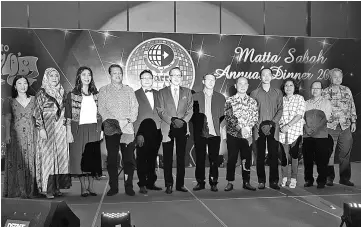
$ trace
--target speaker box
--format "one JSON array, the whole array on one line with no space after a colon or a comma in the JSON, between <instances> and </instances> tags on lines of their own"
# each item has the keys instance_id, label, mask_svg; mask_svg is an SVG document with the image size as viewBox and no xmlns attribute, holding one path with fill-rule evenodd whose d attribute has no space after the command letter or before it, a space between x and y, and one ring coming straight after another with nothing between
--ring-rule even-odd
<instances>
[{"instance_id":1,"label":"speaker box","mask_svg":"<svg viewBox=\"0 0 361 227\"><path fill-rule=\"evenodd\" d=\"M5 227L5 224L10 225L7 223L20 223L25 222L29 225L20 225L18 226L39 227L80 227L80 222L79 218L75 215L64 201L57 201L35 200L1 198L1 227Z\"/></svg>"}]
</instances>

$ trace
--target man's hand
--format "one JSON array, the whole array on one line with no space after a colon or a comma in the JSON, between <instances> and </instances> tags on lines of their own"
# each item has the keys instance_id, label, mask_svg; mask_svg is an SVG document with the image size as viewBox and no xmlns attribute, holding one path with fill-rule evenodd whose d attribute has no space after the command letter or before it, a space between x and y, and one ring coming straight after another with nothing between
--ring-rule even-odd
<instances>
[{"instance_id":1,"label":"man's hand","mask_svg":"<svg viewBox=\"0 0 361 227\"><path fill-rule=\"evenodd\" d=\"M246 136L250 135L250 131L247 127L243 127L241 130L242 135L245 139L246 137L244 136L248 135Z\"/></svg>"},{"instance_id":2,"label":"man's hand","mask_svg":"<svg viewBox=\"0 0 361 227\"><path fill-rule=\"evenodd\" d=\"M142 147L144 143L144 137L142 135L138 135L137 138L136 142L138 147Z\"/></svg>"},{"instance_id":3,"label":"man's hand","mask_svg":"<svg viewBox=\"0 0 361 227\"><path fill-rule=\"evenodd\" d=\"M351 126L351 131L352 133L356 131L356 123L352 123Z\"/></svg>"},{"instance_id":4,"label":"man's hand","mask_svg":"<svg viewBox=\"0 0 361 227\"><path fill-rule=\"evenodd\" d=\"M179 128L183 127L184 122L183 121L179 119L175 119L172 123L175 128Z\"/></svg>"}]
</instances>

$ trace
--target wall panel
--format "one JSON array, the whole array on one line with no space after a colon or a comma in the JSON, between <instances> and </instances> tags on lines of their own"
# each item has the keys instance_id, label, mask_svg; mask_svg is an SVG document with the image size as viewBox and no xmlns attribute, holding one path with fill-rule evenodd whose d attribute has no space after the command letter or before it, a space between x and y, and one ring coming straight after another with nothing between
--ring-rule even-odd
<instances>
[{"instance_id":1,"label":"wall panel","mask_svg":"<svg viewBox=\"0 0 361 227\"><path fill-rule=\"evenodd\" d=\"M28 25L27 6L28 2L18 2L2 1L1 4L1 26L4 27L27 27Z\"/></svg>"},{"instance_id":2,"label":"wall panel","mask_svg":"<svg viewBox=\"0 0 361 227\"><path fill-rule=\"evenodd\" d=\"M79 2L56 2L58 1L51 2L45 1L43 2L29 2L30 14L30 26L36 28L64 28L71 29L78 28L79 16Z\"/></svg>"}]
</instances>

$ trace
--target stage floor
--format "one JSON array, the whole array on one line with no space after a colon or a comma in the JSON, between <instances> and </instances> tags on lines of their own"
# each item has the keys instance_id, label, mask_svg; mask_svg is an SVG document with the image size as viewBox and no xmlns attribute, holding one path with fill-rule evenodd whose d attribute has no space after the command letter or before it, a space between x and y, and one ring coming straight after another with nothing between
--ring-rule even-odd
<instances>
[{"instance_id":1,"label":"stage floor","mask_svg":"<svg viewBox=\"0 0 361 227\"><path fill-rule=\"evenodd\" d=\"M192 189L196 184L194 174L195 168L186 168L185 187L190 191L186 193L175 191L170 195L165 194L164 190L160 191L148 191L148 195L139 194L136 173L134 181L135 196L131 197L124 194L122 175L120 179L120 193L111 197L104 196L108 189L107 178L95 181L94 185L98 196L84 198L80 196L80 184L78 179L73 179L73 186L68 190L63 190L65 196L54 200L64 200L75 214L79 217L82 227L100 227L100 216L102 212L114 212L131 211L132 226L140 227L177 227L204 226L211 227L266 226L318 227L331 226L340 226L343 209L343 202L356 202L361 203L361 163L352 163L352 180L355 184L355 188L338 184L338 168L336 168L335 186L317 190L316 185L309 188L303 188L303 166L299 166L299 170L297 187L293 189L286 187L278 191L268 187L264 190L258 190L254 192L242 189L242 181L240 169L236 169L236 179L234 183L235 189L230 192L223 191L227 183L225 178L226 168L220 168L220 177L218 186L219 192L211 192L208 183L205 189L194 193ZM156 184L164 189L163 170L160 168ZM252 167L251 178L251 185L258 186L255 167ZM268 177L268 167L266 169ZM207 167L206 175L209 169ZM315 169L314 173L318 175Z\"/></svg>"}]
</instances>

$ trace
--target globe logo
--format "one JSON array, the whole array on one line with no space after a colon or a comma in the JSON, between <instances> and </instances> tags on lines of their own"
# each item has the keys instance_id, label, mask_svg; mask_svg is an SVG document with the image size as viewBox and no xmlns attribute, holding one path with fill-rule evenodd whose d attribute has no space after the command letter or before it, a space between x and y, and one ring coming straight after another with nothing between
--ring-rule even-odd
<instances>
[{"instance_id":1,"label":"globe logo","mask_svg":"<svg viewBox=\"0 0 361 227\"><path fill-rule=\"evenodd\" d=\"M152 64L156 67L163 67L168 65L173 61L174 55L173 51L168 45L162 44L156 44L149 49L148 54L148 58L151 64Z\"/></svg>"},{"instance_id":2,"label":"globe logo","mask_svg":"<svg viewBox=\"0 0 361 227\"><path fill-rule=\"evenodd\" d=\"M141 87L139 75L145 69L151 70L154 76L153 81L153 89L159 90L166 86L170 86L169 77L169 70L175 67L179 67L183 76L182 86L192 89L195 78L195 67L192 58L183 46L173 40L164 38L153 38L144 41L135 47L130 54L126 62L125 69L124 82L135 90L139 89Z\"/></svg>"}]
</instances>

